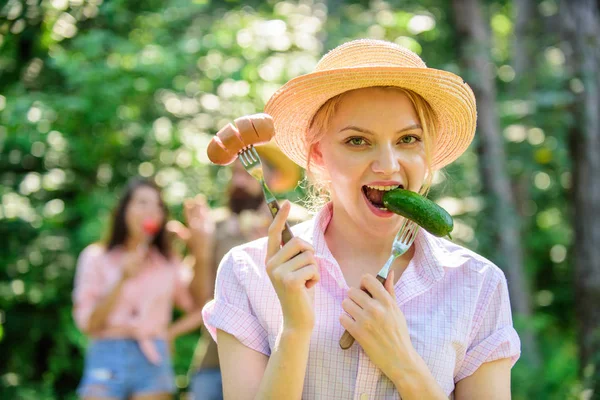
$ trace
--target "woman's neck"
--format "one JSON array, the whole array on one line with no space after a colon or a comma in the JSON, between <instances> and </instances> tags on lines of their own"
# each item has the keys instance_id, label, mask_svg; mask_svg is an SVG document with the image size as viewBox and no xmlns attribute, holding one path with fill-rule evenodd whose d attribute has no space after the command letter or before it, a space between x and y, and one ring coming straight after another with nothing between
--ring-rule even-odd
<instances>
[{"instance_id":1,"label":"woman's neck","mask_svg":"<svg viewBox=\"0 0 600 400\"><path fill-rule=\"evenodd\" d=\"M332 210L333 214L332 218L326 230L325 235L330 250L335 257L337 253L342 252L348 255L352 254L362 259L366 258L376 260L378 260L383 253L387 258L394 237L375 237L366 230L360 227L350 218L342 207L336 207L334 203Z\"/></svg>"},{"instance_id":2,"label":"woman's neck","mask_svg":"<svg viewBox=\"0 0 600 400\"><path fill-rule=\"evenodd\" d=\"M124 246L127 251L135 251L143 241L141 238L137 238L129 236L125 241Z\"/></svg>"},{"instance_id":3,"label":"woman's neck","mask_svg":"<svg viewBox=\"0 0 600 400\"><path fill-rule=\"evenodd\" d=\"M334 206L332 218L325 231L325 238L329 249L334 257L339 262L340 266L344 272L350 269L354 270L358 268L363 272L376 274L385 263L390 255L395 233L385 236L375 236L355 224L351 218L345 212L341 206L337 210ZM399 269L395 275L398 278L407 265L414 253L414 246L407 253L398 259L394 265Z\"/></svg>"}]
</instances>

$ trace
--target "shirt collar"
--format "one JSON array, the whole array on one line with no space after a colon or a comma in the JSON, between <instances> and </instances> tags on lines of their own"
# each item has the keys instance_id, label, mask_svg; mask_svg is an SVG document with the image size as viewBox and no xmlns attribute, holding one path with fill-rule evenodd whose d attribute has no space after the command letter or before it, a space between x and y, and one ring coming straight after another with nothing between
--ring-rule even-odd
<instances>
[{"instance_id":1,"label":"shirt collar","mask_svg":"<svg viewBox=\"0 0 600 400\"><path fill-rule=\"evenodd\" d=\"M444 274L444 265L447 260L443 257L444 250L443 245L440 240L423 229L419 229L414 245L415 247L415 251L412 262L414 262L417 270L417 272L423 272L423 276L433 281L437 281L443 278Z\"/></svg>"},{"instance_id":2,"label":"shirt collar","mask_svg":"<svg viewBox=\"0 0 600 400\"><path fill-rule=\"evenodd\" d=\"M329 202L319 211L313 220L312 233L312 238L311 236L312 243L315 248L315 256L329 262L337 263L334 258L327 245L325 240L324 233L328 226L333 215L333 206L331 202Z\"/></svg>"}]
</instances>

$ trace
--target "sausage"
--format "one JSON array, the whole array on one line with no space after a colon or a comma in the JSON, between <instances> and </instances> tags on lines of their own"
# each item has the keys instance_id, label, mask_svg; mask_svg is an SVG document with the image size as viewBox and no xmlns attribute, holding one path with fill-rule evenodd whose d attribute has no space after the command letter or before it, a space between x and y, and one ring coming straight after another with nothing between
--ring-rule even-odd
<instances>
[{"instance_id":1,"label":"sausage","mask_svg":"<svg viewBox=\"0 0 600 400\"><path fill-rule=\"evenodd\" d=\"M228 125L220 130L218 134L213 137L209 143L207 150L207 154L209 159L214 163L220 165L227 165L231 163L235 160L237 156L237 152L229 150L222 141L219 134L224 130L229 129L234 129L232 125L228 123Z\"/></svg>"},{"instance_id":2,"label":"sausage","mask_svg":"<svg viewBox=\"0 0 600 400\"><path fill-rule=\"evenodd\" d=\"M270 141L274 134L274 126L272 117L267 114L262 113L241 117L235 120L234 122L239 130L242 139L246 145L257 145L268 142Z\"/></svg>"},{"instance_id":3,"label":"sausage","mask_svg":"<svg viewBox=\"0 0 600 400\"><path fill-rule=\"evenodd\" d=\"M227 165L233 162L237 158L237 154L244 148L250 145L258 145L270 141L274 134L274 127L272 118L266 114L262 113L241 117L236 119L233 124L228 124L219 131L212 139L207 148L207 153L210 160L214 163L220 165Z\"/></svg>"},{"instance_id":4,"label":"sausage","mask_svg":"<svg viewBox=\"0 0 600 400\"><path fill-rule=\"evenodd\" d=\"M235 156L239 151L245 147L245 144L242 140L239 132L235 125L229 123L222 129L217 133L217 137L221 140L221 142L228 151L230 153Z\"/></svg>"}]
</instances>

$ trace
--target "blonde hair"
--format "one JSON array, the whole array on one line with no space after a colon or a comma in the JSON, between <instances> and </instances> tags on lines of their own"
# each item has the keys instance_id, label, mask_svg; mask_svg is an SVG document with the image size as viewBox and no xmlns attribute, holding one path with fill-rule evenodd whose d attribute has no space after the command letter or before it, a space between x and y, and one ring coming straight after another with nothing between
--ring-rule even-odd
<instances>
[{"instance_id":1,"label":"blonde hair","mask_svg":"<svg viewBox=\"0 0 600 400\"><path fill-rule=\"evenodd\" d=\"M307 196L306 204L308 208L314 211L319 209L330 200L330 192L328 183L322 176L323 171L311 167L312 148L324 137L329 127L330 122L345 95L355 90L342 93L330 99L322 105L313 117L308 129L306 137L306 142L308 155L307 160L306 188ZM388 90L395 90L406 95L411 102L417 113L423 132L423 139L427 172L425 181L419 192L422 196L427 194L431 186L434 172L432 168L433 150L437 136L436 117L429 103L418 94L410 90L393 86L376 86L376 88Z\"/></svg>"}]
</instances>

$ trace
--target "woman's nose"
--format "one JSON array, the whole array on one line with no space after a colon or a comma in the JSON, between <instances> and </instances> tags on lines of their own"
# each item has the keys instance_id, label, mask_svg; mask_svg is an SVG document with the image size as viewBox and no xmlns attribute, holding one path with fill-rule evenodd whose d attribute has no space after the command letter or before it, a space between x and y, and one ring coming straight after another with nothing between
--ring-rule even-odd
<instances>
[{"instance_id":1,"label":"woman's nose","mask_svg":"<svg viewBox=\"0 0 600 400\"><path fill-rule=\"evenodd\" d=\"M388 145L382 146L378 150L375 158L372 164L372 168L374 172L385 175L390 175L394 173L399 171L400 167L397 153L392 145Z\"/></svg>"},{"instance_id":2,"label":"woman's nose","mask_svg":"<svg viewBox=\"0 0 600 400\"><path fill-rule=\"evenodd\" d=\"M144 208L143 213L145 217L155 218L159 218L162 214L162 206L158 205L149 204Z\"/></svg>"}]
</instances>

